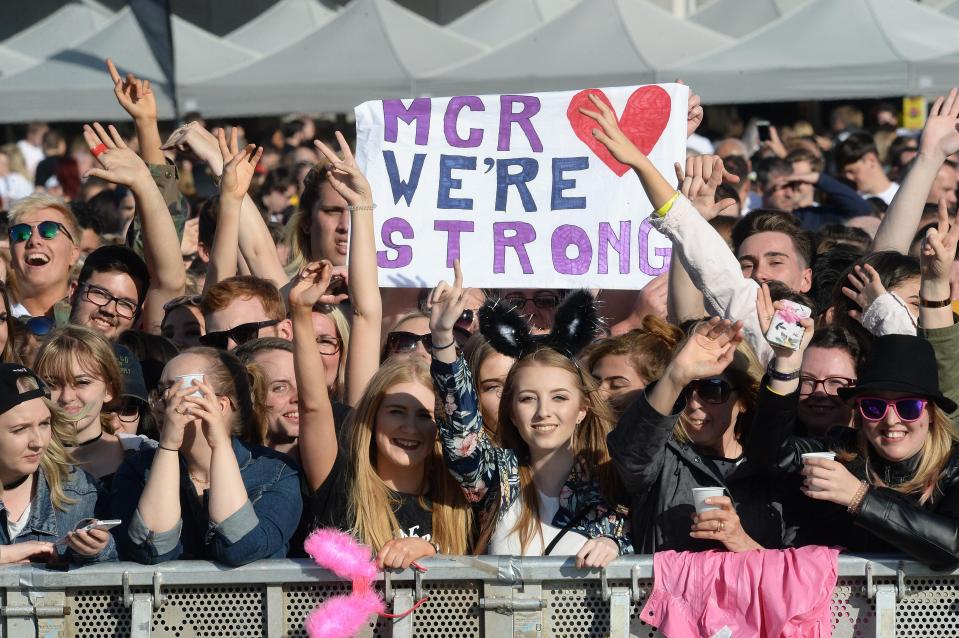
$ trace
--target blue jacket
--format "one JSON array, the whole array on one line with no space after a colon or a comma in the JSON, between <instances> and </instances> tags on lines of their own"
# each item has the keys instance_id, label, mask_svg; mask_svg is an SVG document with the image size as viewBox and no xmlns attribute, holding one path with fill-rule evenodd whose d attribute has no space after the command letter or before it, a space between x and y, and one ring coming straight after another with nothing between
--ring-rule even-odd
<instances>
[{"instance_id":1,"label":"blue jacket","mask_svg":"<svg viewBox=\"0 0 959 638\"><path fill-rule=\"evenodd\" d=\"M79 522L88 518L106 518L107 496L92 477L80 468L71 466L63 487L64 494L74 502L65 506L63 511L55 508L50 498L50 489L42 468L36 474L36 484L28 523L16 538L11 540L8 535L6 508L0 500L0 511L4 512L0 520L0 545L30 541L53 542L76 528ZM107 546L96 556L85 556L76 553L66 545L57 546L57 552L64 560L77 565L117 560L117 549L112 535Z\"/></svg>"},{"instance_id":2,"label":"blue jacket","mask_svg":"<svg viewBox=\"0 0 959 638\"><path fill-rule=\"evenodd\" d=\"M180 559L198 559L215 561L235 566L269 558L282 558L287 555L288 543L298 524L302 510L299 470L286 456L264 447L248 444L234 437L232 445L249 499L240 509L219 524L210 521L208 511L208 492L203 493L202 504L196 497L195 488L189 477L184 458L180 456L180 489L181 521L171 529L162 531L149 530L138 510L139 501L152 467L156 449L143 449L120 466L113 480L112 505L113 517L123 521L116 533L122 558L150 565Z\"/></svg>"}]
</instances>

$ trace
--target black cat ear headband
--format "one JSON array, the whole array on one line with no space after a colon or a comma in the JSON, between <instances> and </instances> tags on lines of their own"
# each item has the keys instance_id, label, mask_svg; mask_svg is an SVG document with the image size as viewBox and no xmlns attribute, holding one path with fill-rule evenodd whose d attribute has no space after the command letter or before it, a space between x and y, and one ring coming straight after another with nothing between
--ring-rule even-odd
<instances>
[{"instance_id":1,"label":"black cat ear headband","mask_svg":"<svg viewBox=\"0 0 959 638\"><path fill-rule=\"evenodd\" d=\"M594 297L585 289L574 291L567 295L557 308L550 333L542 335L533 335L530 324L514 307L499 300L487 301L479 310L479 323L480 331L494 349L501 354L517 359L529 354L542 347L549 347L574 360L580 351L595 340L602 328Z\"/></svg>"}]
</instances>

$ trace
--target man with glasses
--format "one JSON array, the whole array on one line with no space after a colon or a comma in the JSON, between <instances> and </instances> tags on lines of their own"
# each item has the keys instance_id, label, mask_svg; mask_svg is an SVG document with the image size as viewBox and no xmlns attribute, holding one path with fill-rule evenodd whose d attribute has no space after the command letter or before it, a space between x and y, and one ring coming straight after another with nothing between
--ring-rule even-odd
<instances>
[{"instance_id":1,"label":"man with glasses","mask_svg":"<svg viewBox=\"0 0 959 638\"><path fill-rule=\"evenodd\" d=\"M130 249L120 246L104 246L92 252L86 260L71 295L72 312L70 318L71 323L86 326L102 332L108 339L115 340L123 331L133 328L150 285L150 278L145 262Z\"/></svg>"},{"instance_id":2,"label":"man with glasses","mask_svg":"<svg viewBox=\"0 0 959 638\"><path fill-rule=\"evenodd\" d=\"M206 334L199 338L202 344L211 347L228 350L258 337L278 337L288 340L292 338L291 322L286 318L285 306L277 288L267 280L249 276L238 276L223 280L209 287L201 299L201 311L205 320Z\"/></svg>"},{"instance_id":3,"label":"man with glasses","mask_svg":"<svg viewBox=\"0 0 959 638\"><path fill-rule=\"evenodd\" d=\"M552 326L556 308L562 299L561 291L554 289L506 289L501 291L500 299L513 307L522 315L527 317L535 333L548 333Z\"/></svg>"},{"instance_id":4,"label":"man with glasses","mask_svg":"<svg viewBox=\"0 0 959 638\"><path fill-rule=\"evenodd\" d=\"M30 316L35 317L51 314L58 302L63 302L62 315L67 316L66 298L69 292L68 282L70 269L79 257L78 239L79 230L72 212L60 199L44 194L37 194L19 200L10 212L8 234L10 242L11 264L17 283L15 299L11 299L11 312L16 317Z\"/></svg>"}]
</instances>

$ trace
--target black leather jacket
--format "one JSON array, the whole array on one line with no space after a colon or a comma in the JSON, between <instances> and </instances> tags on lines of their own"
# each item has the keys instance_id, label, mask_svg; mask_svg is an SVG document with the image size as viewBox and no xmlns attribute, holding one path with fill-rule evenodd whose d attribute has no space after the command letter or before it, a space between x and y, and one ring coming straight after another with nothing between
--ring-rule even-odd
<instances>
[{"instance_id":1,"label":"black leather jacket","mask_svg":"<svg viewBox=\"0 0 959 638\"><path fill-rule=\"evenodd\" d=\"M785 504L785 518L800 527L794 544L817 544L839 546L848 551L867 553L904 553L934 569L951 570L959 566L959 447L954 447L932 497L921 505L917 494L907 494L891 489L912 479L921 459L920 455L895 463L886 461L870 451L869 464L888 487L870 486L857 515L849 515L844 506L811 499L800 493ZM832 451L857 455L843 465L860 480L867 480L866 461L858 452L859 432L850 428L834 428L825 438L795 437L797 393L786 396L778 395L768 390L764 378L758 398L756 416L745 448L752 462L784 475L784 480L798 488L801 483L802 454L807 452Z\"/></svg>"}]
</instances>

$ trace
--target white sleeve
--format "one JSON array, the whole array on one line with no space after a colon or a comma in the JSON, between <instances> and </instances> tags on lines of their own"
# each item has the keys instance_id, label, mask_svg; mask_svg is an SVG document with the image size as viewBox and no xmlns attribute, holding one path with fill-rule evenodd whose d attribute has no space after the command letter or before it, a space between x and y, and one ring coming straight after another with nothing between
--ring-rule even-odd
<instances>
[{"instance_id":1,"label":"white sleeve","mask_svg":"<svg viewBox=\"0 0 959 638\"><path fill-rule=\"evenodd\" d=\"M743 321L745 339L754 350L761 363L765 365L774 355L761 329L756 308L756 302L759 286L757 282L743 276L740 264L725 242L685 196L680 195L664 218L652 214L649 219L654 227L670 239L683 266L698 289L703 293L706 311L711 315L734 321Z\"/></svg>"},{"instance_id":2,"label":"white sleeve","mask_svg":"<svg viewBox=\"0 0 959 638\"><path fill-rule=\"evenodd\" d=\"M879 336L893 334L916 335L917 331L916 320L909 311L906 304L896 293L887 292L875 299L865 310L862 315L861 323L872 335Z\"/></svg>"}]
</instances>

